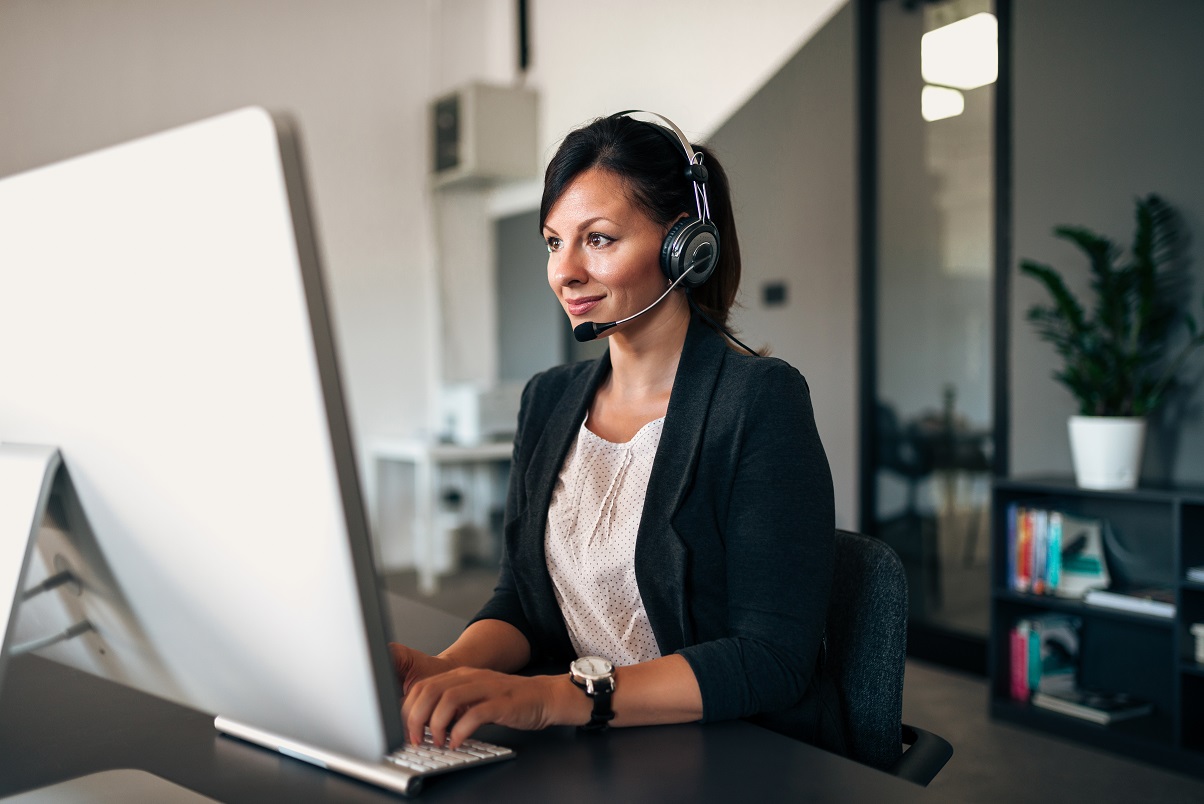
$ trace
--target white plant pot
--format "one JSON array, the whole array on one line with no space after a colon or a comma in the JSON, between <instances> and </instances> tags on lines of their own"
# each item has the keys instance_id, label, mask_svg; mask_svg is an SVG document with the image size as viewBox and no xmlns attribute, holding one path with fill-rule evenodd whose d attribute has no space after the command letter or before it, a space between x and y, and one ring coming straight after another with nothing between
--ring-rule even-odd
<instances>
[{"instance_id":1,"label":"white plant pot","mask_svg":"<svg viewBox=\"0 0 1204 804\"><path fill-rule=\"evenodd\" d=\"M1133 489L1138 485L1146 431L1145 418L1124 417L1071 416L1069 420L1069 436L1077 485L1082 488L1108 490Z\"/></svg>"}]
</instances>

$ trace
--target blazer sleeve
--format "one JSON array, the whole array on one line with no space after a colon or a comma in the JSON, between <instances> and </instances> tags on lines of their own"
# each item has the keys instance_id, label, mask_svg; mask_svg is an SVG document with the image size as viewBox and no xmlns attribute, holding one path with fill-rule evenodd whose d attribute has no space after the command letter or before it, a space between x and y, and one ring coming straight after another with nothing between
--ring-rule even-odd
<instances>
[{"instance_id":1,"label":"blazer sleeve","mask_svg":"<svg viewBox=\"0 0 1204 804\"><path fill-rule=\"evenodd\" d=\"M524 387L514 442L503 522L504 530L515 527L522 501L527 499L524 480L529 459L529 446L527 439L534 441L534 436L529 434L529 426L539 374ZM507 550L503 549L498 580L491 598L470 621L470 625L478 620L491 619L504 621L518 629L533 648L536 642L533 629L523 610Z\"/></svg>"},{"instance_id":2,"label":"blazer sleeve","mask_svg":"<svg viewBox=\"0 0 1204 804\"><path fill-rule=\"evenodd\" d=\"M722 638L709 640L677 651L691 664L702 692L704 721L716 721L787 709L799 703L809 689L822 641L833 568L835 537L834 491L828 462L817 430L807 385L800 372L783 362L762 357L764 374L756 378L750 402L744 402L732 454L730 495L726 509L716 506L724 554L728 621Z\"/></svg>"}]
</instances>

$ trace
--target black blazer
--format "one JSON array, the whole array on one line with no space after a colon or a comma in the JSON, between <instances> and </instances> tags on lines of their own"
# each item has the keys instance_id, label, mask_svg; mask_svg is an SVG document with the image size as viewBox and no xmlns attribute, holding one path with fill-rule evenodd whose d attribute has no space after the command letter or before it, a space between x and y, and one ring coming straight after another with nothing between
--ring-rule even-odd
<instances>
[{"instance_id":1,"label":"black blazer","mask_svg":"<svg viewBox=\"0 0 1204 804\"><path fill-rule=\"evenodd\" d=\"M735 353L720 334L694 320L685 341L648 487L635 550L636 581L662 655L678 653L690 663L701 689L705 721L755 716L767 725L800 738L831 746L833 722L821 723L834 703L832 687L816 678L834 558L834 499L830 470L816 428L806 382L798 371L780 359ZM609 352L599 360L557 367L533 377L523 392L505 515L502 569L494 596L474 619L500 619L517 627L530 641L533 660L566 665L575 658L544 559L544 543L548 506L565 458L598 387L610 369Z\"/></svg>"}]
</instances>

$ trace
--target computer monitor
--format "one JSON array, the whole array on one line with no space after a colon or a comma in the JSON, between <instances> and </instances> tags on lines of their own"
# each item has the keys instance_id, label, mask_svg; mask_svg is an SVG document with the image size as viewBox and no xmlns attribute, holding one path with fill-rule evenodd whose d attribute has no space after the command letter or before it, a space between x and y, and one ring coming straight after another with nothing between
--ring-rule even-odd
<instances>
[{"instance_id":1,"label":"computer monitor","mask_svg":"<svg viewBox=\"0 0 1204 804\"><path fill-rule=\"evenodd\" d=\"M76 581L20 602L9 644L31 641L85 619L95 629L42 650L44 655L209 712L351 756L375 760L404 740L323 282L293 126L261 109L250 108L0 180L0 443L56 447L64 468L57 476L47 524L29 556L25 585L67 569Z\"/></svg>"}]
</instances>

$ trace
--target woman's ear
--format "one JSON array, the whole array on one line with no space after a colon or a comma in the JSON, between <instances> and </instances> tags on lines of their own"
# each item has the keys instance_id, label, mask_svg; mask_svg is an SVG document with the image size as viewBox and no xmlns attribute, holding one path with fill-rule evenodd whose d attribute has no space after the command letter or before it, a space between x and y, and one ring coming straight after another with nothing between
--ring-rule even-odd
<instances>
[{"instance_id":1,"label":"woman's ear","mask_svg":"<svg viewBox=\"0 0 1204 804\"><path fill-rule=\"evenodd\" d=\"M662 236L666 236L671 229L681 220L690 217L689 213L683 212L673 219L665 226L663 228Z\"/></svg>"}]
</instances>

